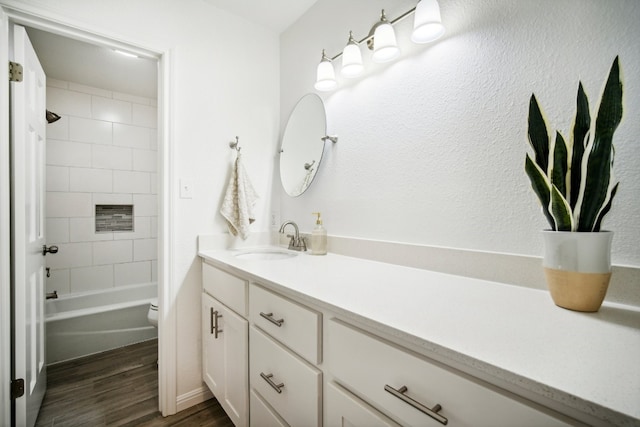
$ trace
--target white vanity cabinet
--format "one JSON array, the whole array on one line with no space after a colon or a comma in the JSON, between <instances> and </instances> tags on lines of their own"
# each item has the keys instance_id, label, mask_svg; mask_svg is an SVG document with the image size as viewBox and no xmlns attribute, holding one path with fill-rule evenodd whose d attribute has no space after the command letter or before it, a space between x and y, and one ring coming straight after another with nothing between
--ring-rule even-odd
<instances>
[{"instance_id":1,"label":"white vanity cabinet","mask_svg":"<svg viewBox=\"0 0 640 427\"><path fill-rule=\"evenodd\" d=\"M336 288L331 301L310 292L321 285L306 277L301 277L301 286L290 282L291 274L278 274L282 264L238 262L234 257L224 254L203 263L202 331L203 335L203 378L236 426L273 427L297 426L312 427L358 427L440 426L542 427L596 425L609 425L587 417L579 417L585 424L572 418L576 413L562 410L563 406L547 399L528 400L532 393L503 374L492 381L492 373L464 361L449 362L443 354L411 340L407 333L387 327L387 323L366 317L344 307L363 307L362 302L337 306L333 303L343 288ZM299 260L307 270L316 259L310 257ZM323 259L314 275L322 277L326 267ZM326 275L327 286L331 286L334 275ZM387 278L387 266L377 266ZM356 293L347 288L351 299ZM446 317L443 322L456 322Z\"/></svg>"},{"instance_id":2,"label":"white vanity cabinet","mask_svg":"<svg viewBox=\"0 0 640 427\"><path fill-rule=\"evenodd\" d=\"M248 353L248 321L243 317L246 313L247 282L226 272L203 262L202 327L202 371L203 379L236 427L248 426L249 420Z\"/></svg>"},{"instance_id":3,"label":"white vanity cabinet","mask_svg":"<svg viewBox=\"0 0 640 427\"><path fill-rule=\"evenodd\" d=\"M479 382L427 359L333 318L328 323L326 357L332 373L336 380L364 400L402 425L421 426L489 426L494 427L529 426L534 427L569 426L560 420L484 385Z\"/></svg>"},{"instance_id":4,"label":"white vanity cabinet","mask_svg":"<svg viewBox=\"0 0 640 427\"><path fill-rule=\"evenodd\" d=\"M252 405L251 426L276 425L279 420L291 426L320 426L322 418L322 372L317 366L321 358L321 335L322 315L318 312L265 289L257 284L251 283L249 292L250 310L250 384L259 406L255 411Z\"/></svg>"}]
</instances>

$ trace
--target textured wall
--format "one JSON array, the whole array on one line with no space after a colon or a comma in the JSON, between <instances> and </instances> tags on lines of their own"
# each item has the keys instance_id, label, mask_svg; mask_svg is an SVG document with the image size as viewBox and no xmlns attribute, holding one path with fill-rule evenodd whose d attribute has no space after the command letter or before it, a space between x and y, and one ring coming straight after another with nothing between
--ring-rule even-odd
<instances>
[{"instance_id":1,"label":"textured wall","mask_svg":"<svg viewBox=\"0 0 640 427\"><path fill-rule=\"evenodd\" d=\"M573 118L578 80L582 80L594 110L614 56L620 55L625 85L625 116L615 136L616 156L615 172L622 184L603 228L614 230L613 259L615 264L640 266L640 171L638 167L640 122L635 119L640 111L640 25L640 1L618 1L573 0L530 2L499 0L441 0L442 18L448 31L442 39L430 45L414 45L409 39L412 23L410 18L396 27L402 56L391 64L369 64L366 74L328 94L321 94L325 101L329 133L339 134L340 140L335 146L328 144L315 182L306 194L294 200L281 193L280 217L297 219L307 231L313 226L311 213L321 209L329 234L526 255L541 255L540 230L548 227L523 169L527 145L526 128L529 96L534 91L552 126L568 137ZM321 0L281 37L281 120L284 124L297 98L313 90L315 68L323 46L334 55L343 48L349 28L361 38L384 6L382 1L357 1ZM390 19L414 6L413 1L398 1L386 7ZM365 63L370 55L364 51Z\"/></svg>"}]
</instances>

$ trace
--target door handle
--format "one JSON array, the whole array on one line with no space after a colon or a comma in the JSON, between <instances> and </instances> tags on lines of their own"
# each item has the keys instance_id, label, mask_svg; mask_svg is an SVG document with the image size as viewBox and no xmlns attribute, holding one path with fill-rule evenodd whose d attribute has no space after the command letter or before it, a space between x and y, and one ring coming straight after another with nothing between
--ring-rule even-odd
<instances>
[{"instance_id":1,"label":"door handle","mask_svg":"<svg viewBox=\"0 0 640 427\"><path fill-rule=\"evenodd\" d=\"M42 255L45 256L49 253L54 254L58 252L58 247L53 245L48 247L45 245L43 245L42 248Z\"/></svg>"}]
</instances>

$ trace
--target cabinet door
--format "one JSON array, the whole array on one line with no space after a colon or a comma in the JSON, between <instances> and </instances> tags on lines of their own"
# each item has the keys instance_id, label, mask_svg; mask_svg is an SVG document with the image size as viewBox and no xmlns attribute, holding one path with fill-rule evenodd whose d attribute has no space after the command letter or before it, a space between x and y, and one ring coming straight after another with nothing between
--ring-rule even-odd
<instances>
[{"instance_id":1,"label":"cabinet door","mask_svg":"<svg viewBox=\"0 0 640 427\"><path fill-rule=\"evenodd\" d=\"M324 396L325 408L325 427L399 427L399 425L377 411L341 387L330 382L326 387Z\"/></svg>"},{"instance_id":2,"label":"cabinet door","mask_svg":"<svg viewBox=\"0 0 640 427\"><path fill-rule=\"evenodd\" d=\"M202 301L203 363L203 379L228 415L237 427L248 425L248 322L221 303L204 292Z\"/></svg>"}]
</instances>

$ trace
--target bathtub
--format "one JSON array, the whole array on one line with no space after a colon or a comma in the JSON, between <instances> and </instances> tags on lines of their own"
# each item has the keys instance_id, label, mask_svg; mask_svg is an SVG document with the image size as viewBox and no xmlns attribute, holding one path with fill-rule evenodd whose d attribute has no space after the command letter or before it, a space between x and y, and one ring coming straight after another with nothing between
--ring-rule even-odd
<instances>
[{"instance_id":1,"label":"bathtub","mask_svg":"<svg viewBox=\"0 0 640 427\"><path fill-rule=\"evenodd\" d=\"M92 354L155 338L158 330L148 323L147 316L150 301L157 296L157 283L141 284L117 287L99 291L78 294L62 295L57 299L48 299L45 304L47 365Z\"/></svg>"}]
</instances>

